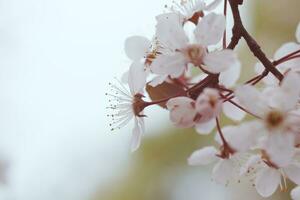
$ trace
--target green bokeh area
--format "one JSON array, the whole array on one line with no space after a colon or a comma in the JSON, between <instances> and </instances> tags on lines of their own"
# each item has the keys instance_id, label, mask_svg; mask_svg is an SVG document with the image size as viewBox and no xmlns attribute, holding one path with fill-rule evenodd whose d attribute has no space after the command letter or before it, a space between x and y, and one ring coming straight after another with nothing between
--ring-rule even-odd
<instances>
[{"instance_id":1,"label":"green bokeh area","mask_svg":"<svg viewBox=\"0 0 300 200\"><path fill-rule=\"evenodd\" d=\"M136 153L132 154L130 165L124 172L124 176L117 179L105 187L100 189L98 194L95 200L173 200L172 191L174 180L181 181L175 177L179 177L184 173L190 171L209 174L209 168L201 167L191 167L187 165L186 160L189 155L195 150L203 146L214 144L213 135L207 136L201 136L195 133L194 129L172 129L167 131L159 136L145 139L141 148ZM295 41L295 32L296 26L300 20L300 0L244 0L246 5L242 10L251 9L250 13L252 26L251 32L266 53L271 59L275 51L282 43L290 41ZM241 199L245 200L262 199L254 193L250 182L248 183L234 184L227 186L228 193L243 193L236 196L224 195L224 198L218 199L235 200ZM240 81L246 80L254 74L253 68L256 60L242 42L239 55L243 65L243 74ZM290 199L289 192L282 192L278 191L274 196L268 199ZM224 125L233 123L225 118L222 122ZM200 189L204 192L207 188L200 188L194 187L195 190ZM204 176L205 181L210 182L210 179ZM219 192L219 186L216 186L216 193ZM200 196L191 199L204 199ZM191 191L188 187L186 191ZM186 198L181 200L191 200ZM162 181L166 179L170 181ZM255 196L251 196L253 192Z\"/></svg>"}]
</instances>

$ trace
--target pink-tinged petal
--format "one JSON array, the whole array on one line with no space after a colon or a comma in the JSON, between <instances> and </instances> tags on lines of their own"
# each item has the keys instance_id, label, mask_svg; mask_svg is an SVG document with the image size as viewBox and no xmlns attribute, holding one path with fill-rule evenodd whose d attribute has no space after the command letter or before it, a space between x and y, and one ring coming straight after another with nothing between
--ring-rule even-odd
<instances>
[{"instance_id":1,"label":"pink-tinged petal","mask_svg":"<svg viewBox=\"0 0 300 200\"><path fill-rule=\"evenodd\" d=\"M169 75L173 78L177 78L182 75L186 67L187 61L183 54L179 53L174 53L170 55L162 55L156 58L151 65L151 71L156 74L163 75Z\"/></svg>"},{"instance_id":2,"label":"pink-tinged petal","mask_svg":"<svg viewBox=\"0 0 300 200\"><path fill-rule=\"evenodd\" d=\"M225 102L224 104L223 102L223 111L226 116L232 120L237 121L241 121L246 115L246 113L239 108L234 105L233 104L229 102ZM233 101L239 104L238 100L237 99L233 99Z\"/></svg>"},{"instance_id":3,"label":"pink-tinged petal","mask_svg":"<svg viewBox=\"0 0 300 200\"><path fill-rule=\"evenodd\" d=\"M216 116L220 114L222 106L222 101L220 100L219 93L217 90L209 88L207 88L203 90L203 91L198 97L195 104L198 115L196 121L196 123L204 123L209 121L216 117Z\"/></svg>"},{"instance_id":4,"label":"pink-tinged petal","mask_svg":"<svg viewBox=\"0 0 300 200\"><path fill-rule=\"evenodd\" d=\"M292 200L300 200L300 186L298 186L291 191L291 196Z\"/></svg>"},{"instance_id":5,"label":"pink-tinged petal","mask_svg":"<svg viewBox=\"0 0 300 200\"><path fill-rule=\"evenodd\" d=\"M261 196L266 198L271 196L277 189L280 183L281 178L281 174L278 171L278 170L271 168L262 168L264 169L260 170L256 177L255 184L256 189L257 191Z\"/></svg>"},{"instance_id":6,"label":"pink-tinged petal","mask_svg":"<svg viewBox=\"0 0 300 200\"><path fill-rule=\"evenodd\" d=\"M232 65L230 68L225 71L220 73L219 80L220 84L221 84L228 88L233 87L236 83L240 77L241 67L240 63L238 62L237 61L236 65Z\"/></svg>"},{"instance_id":7,"label":"pink-tinged petal","mask_svg":"<svg viewBox=\"0 0 300 200\"><path fill-rule=\"evenodd\" d=\"M262 95L257 89L252 86L248 85L245 85L238 87L235 92L235 94L242 106L250 112L260 117L264 115L264 114L268 108L266 102L262 96Z\"/></svg>"},{"instance_id":8,"label":"pink-tinged petal","mask_svg":"<svg viewBox=\"0 0 300 200\"><path fill-rule=\"evenodd\" d=\"M125 42L125 52L127 56L131 59L135 61L138 61L145 56L151 45L151 41L146 38L141 36L133 36L128 38L127 38Z\"/></svg>"},{"instance_id":9,"label":"pink-tinged petal","mask_svg":"<svg viewBox=\"0 0 300 200\"><path fill-rule=\"evenodd\" d=\"M200 19L194 33L197 41L200 45L207 46L212 45L218 43L221 39L223 35L225 28L225 18L223 15L219 15L214 13L211 13L207 15Z\"/></svg>"},{"instance_id":10,"label":"pink-tinged petal","mask_svg":"<svg viewBox=\"0 0 300 200\"><path fill-rule=\"evenodd\" d=\"M231 67L233 67L240 64L237 57L235 53L231 50L225 49L227 50L224 50L212 52L206 55L205 56L203 60L204 65L201 67L207 71L215 74L219 73L224 72L230 68Z\"/></svg>"},{"instance_id":11,"label":"pink-tinged petal","mask_svg":"<svg viewBox=\"0 0 300 200\"><path fill-rule=\"evenodd\" d=\"M299 74L291 72L289 72L282 81L281 86L282 94L278 93L280 96L275 100L277 100L281 103L280 107L287 111L297 108L296 107L296 106L298 103L300 95L300 87L294 87L300 85L300 78Z\"/></svg>"},{"instance_id":12,"label":"pink-tinged petal","mask_svg":"<svg viewBox=\"0 0 300 200\"><path fill-rule=\"evenodd\" d=\"M297 38L298 43L300 43L300 23L299 23L296 30L296 35L295 33L296 36L296 40Z\"/></svg>"},{"instance_id":13,"label":"pink-tinged petal","mask_svg":"<svg viewBox=\"0 0 300 200\"><path fill-rule=\"evenodd\" d=\"M280 167L285 167L289 165L293 158L295 154L295 147L294 149L295 139L294 134L290 133L283 133L285 134L279 133L270 133L270 134L266 141L265 142L263 147L273 163Z\"/></svg>"},{"instance_id":14,"label":"pink-tinged petal","mask_svg":"<svg viewBox=\"0 0 300 200\"><path fill-rule=\"evenodd\" d=\"M295 184L300 185L300 165L295 163L296 164L292 164L285 168L284 167L284 171L288 178L295 183Z\"/></svg>"},{"instance_id":15,"label":"pink-tinged petal","mask_svg":"<svg viewBox=\"0 0 300 200\"><path fill-rule=\"evenodd\" d=\"M188 38L185 33L183 27L180 17L173 14L169 15L165 14L163 15L158 17L157 19L158 19L156 27L156 37L159 42L165 46L163 47L165 47L174 51L178 49L180 49L184 47L188 44Z\"/></svg>"},{"instance_id":16,"label":"pink-tinged petal","mask_svg":"<svg viewBox=\"0 0 300 200\"><path fill-rule=\"evenodd\" d=\"M193 166L198 165L207 165L214 162L218 160L218 158L216 155L218 151L217 151L215 147L209 146L210 147L205 147L198 150L192 153L192 154L188 159L188 164Z\"/></svg>"},{"instance_id":17,"label":"pink-tinged petal","mask_svg":"<svg viewBox=\"0 0 300 200\"><path fill-rule=\"evenodd\" d=\"M194 120L196 113L194 105L194 100L187 97L178 97L170 99L167 103L167 107L170 112L170 119L176 126L184 128L191 127L194 125Z\"/></svg>"},{"instance_id":18,"label":"pink-tinged petal","mask_svg":"<svg viewBox=\"0 0 300 200\"><path fill-rule=\"evenodd\" d=\"M140 125L137 118L136 120L135 118L135 125L132 133L131 144L131 151L133 152L137 150L140 146L141 142L141 138L143 130L143 129Z\"/></svg>"},{"instance_id":19,"label":"pink-tinged petal","mask_svg":"<svg viewBox=\"0 0 300 200\"><path fill-rule=\"evenodd\" d=\"M128 77L128 83L131 93L132 94L134 95L138 93L143 93L143 90L146 84L147 73L144 69L144 65L142 63L138 62L134 62L130 67Z\"/></svg>"},{"instance_id":20,"label":"pink-tinged petal","mask_svg":"<svg viewBox=\"0 0 300 200\"><path fill-rule=\"evenodd\" d=\"M217 120L213 119L209 121L204 123L197 123L195 126L195 128L198 134L199 133L201 135L207 135L213 131L213 130L216 126L216 121Z\"/></svg>"},{"instance_id":21,"label":"pink-tinged petal","mask_svg":"<svg viewBox=\"0 0 300 200\"><path fill-rule=\"evenodd\" d=\"M216 183L224 185L228 184L231 179L234 178L235 173L234 170L234 162L229 159L221 159L214 167L212 173L212 178Z\"/></svg>"},{"instance_id":22,"label":"pink-tinged petal","mask_svg":"<svg viewBox=\"0 0 300 200\"><path fill-rule=\"evenodd\" d=\"M214 0L214 1L205 7L204 10L209 11L211 11L215 9L216 7L217 9L217 7L220 3L222 0Z\"/></svg>"}]
</instances>

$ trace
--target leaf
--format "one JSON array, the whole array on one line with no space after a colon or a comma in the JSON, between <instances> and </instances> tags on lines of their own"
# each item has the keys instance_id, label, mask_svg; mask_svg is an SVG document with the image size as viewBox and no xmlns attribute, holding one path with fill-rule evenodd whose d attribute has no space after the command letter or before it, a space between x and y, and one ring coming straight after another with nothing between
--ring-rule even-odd
<instances>
[{"instance_id":1,"label":"leaf","mask_svg":"<svg viewBox=\"0 0 300 200\"><path fill-rule=\"evenodd\" d=\"M185 92L183 88L180 86L174 83L163 82L163 83L155 87L153 87L148 84L147 83L146 89L152 101L157 101L171 97L180 96L185 96ZM158 105L164 108L166 108L166 102L164 102L159 104Z\"/></svg>"}]
</instances>

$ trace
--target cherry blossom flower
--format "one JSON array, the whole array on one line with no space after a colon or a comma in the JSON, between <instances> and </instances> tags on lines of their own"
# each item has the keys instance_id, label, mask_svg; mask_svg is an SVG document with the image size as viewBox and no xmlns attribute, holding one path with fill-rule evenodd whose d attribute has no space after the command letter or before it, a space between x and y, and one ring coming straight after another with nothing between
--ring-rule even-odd
<instances>
[{"instance_id":1,"label":"cherry blossom flower","mask_svg":"<svg viewBox=\"0 0 300 200\"><path fill-rule=\"evenodd\" d=\"M235 93L241 104L251 113L260 118L250 123L244 123L243 133L239 137L245 142L239 143L242 145L251 146L255 141L259 141L260 148L265 150L272 161L277 165L283 165L290 162L291 158L294 156L295 136L297 129L300 119L299 117L291 113L297 106L300 93L300 87L293 87L300 84L300 79L298 74L292 73L288 73L282 82L281 85L276 88L272 89L273 92L264 93L257 91L254 87L247 85L239 87Z\"/></svg>"},{"instance_id":2,"label":"cherry blossom flower","mask_svg":"<svg viewBox=\"0 0 300 200\"><path fill-rule=\"evenodd\" d=\"M198 150L194 151L188 159L189 165L195 166L202 165L206 165L216 163L213 168L212 173L212 178L216 183L224 185L228 184L231 181L239 178L239 174L240 168L247 157L248 159L248 155L244 153L240 153L235 151L229 146L224 147L218 133L215 138L218 144L222 146L221 150L217 150L215 147L211 146L205 147ZM234 129L234 127L229 126L223 128L222 131L227 141L227 137Z\"/></svg>"},{"instance_id":3,"label":"cherry blossom flower","mask_svg":"<svg viewBox=\"0 0 300 200\"><path fill-rule=\"evenodd\" d=\"M300 184L300 165L299 158L294 158L289 164L282 166L274 166L272 162L269 161L267 156L265 157L258 155L254 155L249 158L246 164L242 167L241 171L241 175L252 176L254 175L255 183L255 187L258 193L263 197L268 197L272 195L277 189L279 185L284 192L287 188L287 178L297 184Z\"/></svg>"},{"instance_id":4,"label":"cherry blossom flower","mask_svg":"<svg viewBox=\"0 0 300 200\"><path fill-rule=\"evenodd\" d=\"M220 102L218 91L213 89L206 88L203 92L196 100L196 101L188 97L178 97L170 99L167 103L167 107L170 111L170 119L176 126L184 128L196 126L195 127L198 133L202 134L206 134L210 133L215 126L215 118L221 111L221 100Z\"/></svg>"},{"instance_id":5,"label":"cherry blossom flower","mask_svg":"<svg viewBox=\"0 0 300 200\"><path fill-rule=\"evenodd\" d=\"M146 83L146 75L140 62L134 62L131 66L129 70L128 81L129 91L123 84L119 82L119 86L111 84L112 92L106 94L112 98L110 101L112 103L109 108L115 112L111 115L113 121L111 124L112 130L121 128L128 124L134 118L134 128L132 133L131 146L131 150L133 151L137 150L140 145L141 136L145 131L144 119L143 110L147 104L142 100L143 94L143 90Z\"/></svg>"},{"instance_id":6,"label":"cherry blossom flower","mask_svg":"<svg viewBox=\"0 0 300 200\"><path fill-rule=\"evenodd\" d=\"M239 65L239 61L233 51L227 49L219 51L207 52L207 47L214 44L218 43L222 37L225 27L225 19L223 15L219 15L211 13L202 18L197 25L196 29L194 30L195 42L190 42L181 24L174 20L165 20L162 22L158 22L157 29L157 39L165 48L169 49L169 53L159 55L153 62L151 66L151 71L156 74L161 75L168 75L174 78L181 76L189 63L199 67L205 71L216 74L227 70L232 66Z\"/></svg>"}]
</instances>

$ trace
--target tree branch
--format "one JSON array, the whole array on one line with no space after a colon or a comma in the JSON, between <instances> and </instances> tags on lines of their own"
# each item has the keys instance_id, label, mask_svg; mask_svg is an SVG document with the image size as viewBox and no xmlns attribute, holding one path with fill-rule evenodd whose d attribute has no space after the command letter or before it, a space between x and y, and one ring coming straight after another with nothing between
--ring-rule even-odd
<instances>
[{"instance_id":1,"label":"tree branch","mask_svg":"<svg viewBox=\"0 0 300 200\"><path fill-rule=\"evenodd\" d=\"M243 0L229 0L229 3L231 7L234 21L234 24L232 32L233 34L232 39L228 47L228 48L233 49L235 48L241 38L243 37L247 43L248 46L251 51L258 60L263 64L266 69L270 72L280 81L282 80L284 76L282 74L273 64L266 56L264 52L261 49L261 48L255 40L248 32L245 28L244 26L240 15L239 6L243 4Z\"/></svg>"}]
</instances>

